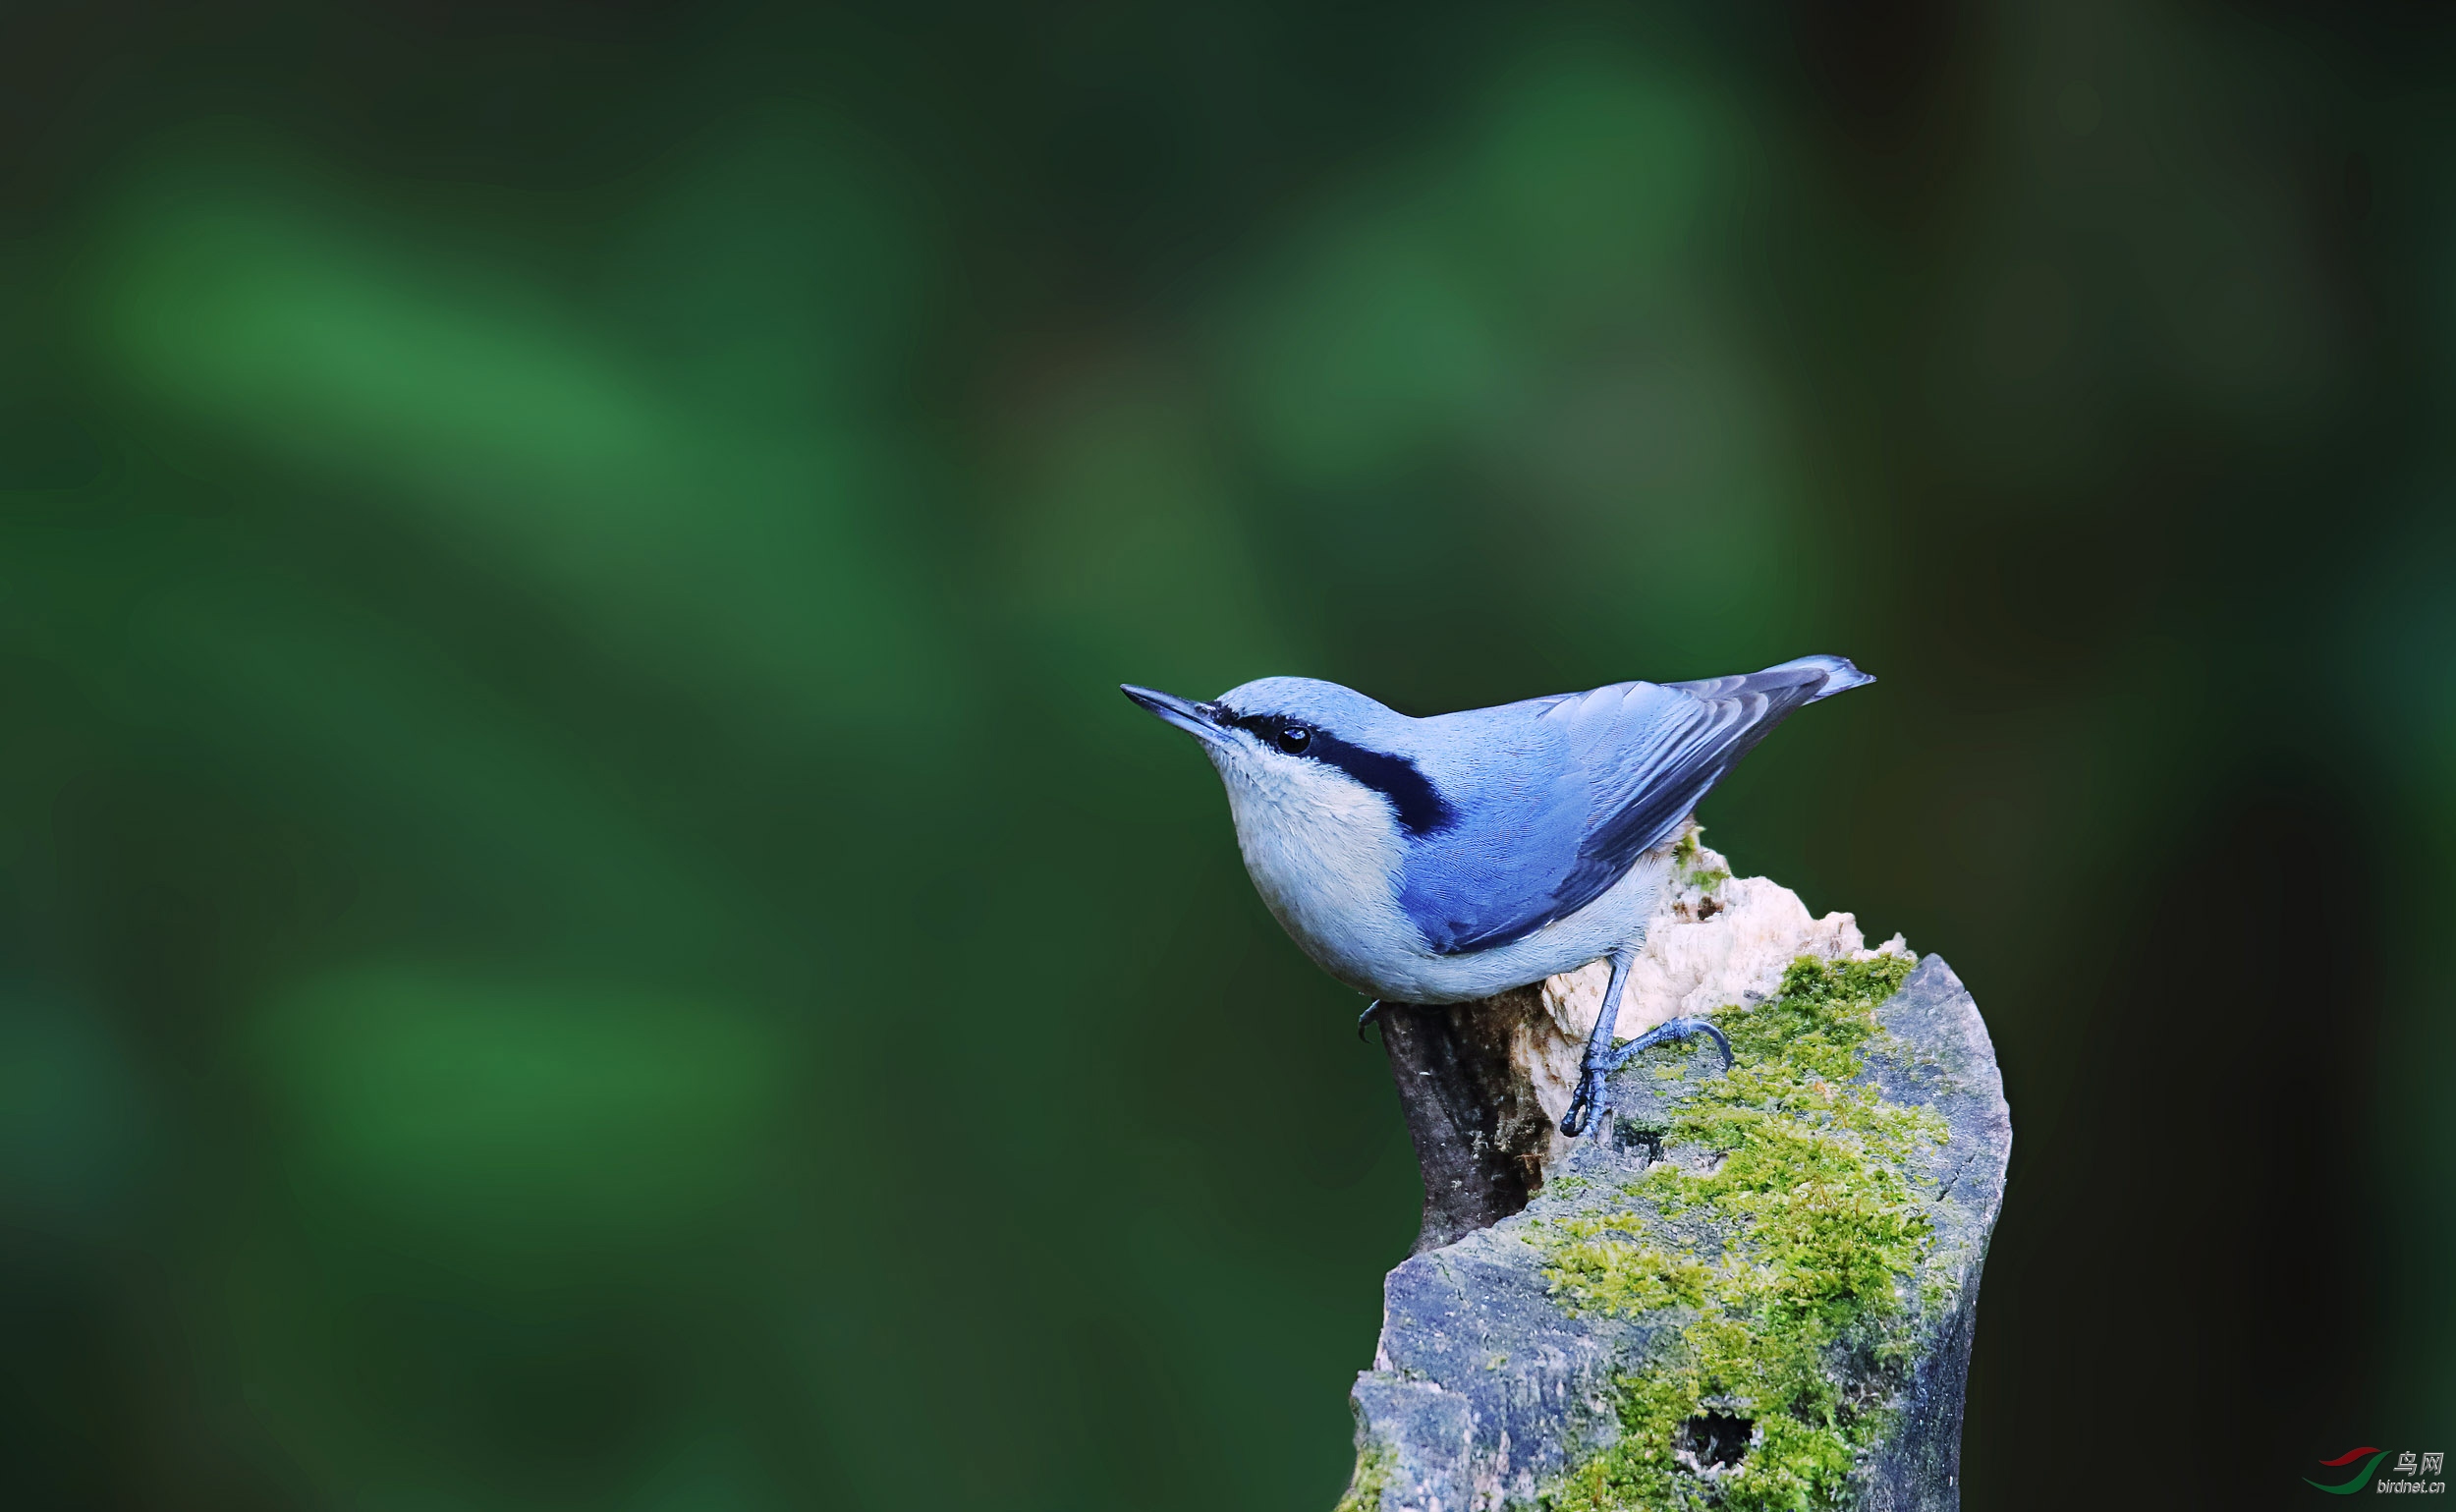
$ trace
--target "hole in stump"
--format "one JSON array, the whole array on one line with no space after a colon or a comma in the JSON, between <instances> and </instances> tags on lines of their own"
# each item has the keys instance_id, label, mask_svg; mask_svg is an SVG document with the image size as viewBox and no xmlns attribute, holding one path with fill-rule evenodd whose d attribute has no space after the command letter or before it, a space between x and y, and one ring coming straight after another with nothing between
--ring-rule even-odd
<instances>
[{"instance_id":1,"label":"hole in stump","mask_svg":"<svg viewBox=\"0 0 2456 1512\"><path fill-rule=\"evenodd\" d=\"M1725 1414L1708 1412L1689 1418L1683 1428L1683 1446L1702 1471L1709 1466L1730 1467L1738 1465L1746 1454L1754 1428L1753 1420Z\"/></svg>"}]
</instances>

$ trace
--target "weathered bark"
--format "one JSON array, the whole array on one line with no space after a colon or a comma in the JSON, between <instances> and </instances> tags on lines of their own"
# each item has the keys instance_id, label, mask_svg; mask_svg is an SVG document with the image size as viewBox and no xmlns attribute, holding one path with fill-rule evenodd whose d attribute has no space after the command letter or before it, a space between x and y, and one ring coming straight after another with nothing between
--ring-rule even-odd
<instances>
[{"instance_id":1,"label":"weathered bark","mask_svg":"<svg viewBox=\"0 0 2456 1512\"><path fill-rule=\"evenodd\" d=\"M1412 1255L1437 1249L1520 1211L1542 1183L1542 1167L1555 1143L1554 1127L1512 1044L1522 1044L1545 1012L1535 988L1524 988L1484 1002L1431 1006L1385 1004L1377 1021L1423 1172L1424 1191L1422 1224Z\"/></svg>"}]
</instances>

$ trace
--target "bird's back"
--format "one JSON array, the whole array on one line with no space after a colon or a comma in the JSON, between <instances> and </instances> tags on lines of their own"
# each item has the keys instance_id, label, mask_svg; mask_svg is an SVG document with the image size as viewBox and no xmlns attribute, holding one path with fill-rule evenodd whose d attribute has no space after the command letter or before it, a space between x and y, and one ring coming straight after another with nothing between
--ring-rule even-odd
<instances>
[{"instance_id":1,"label":"bird's back","mask_svg":"<svg viewBox=\"0 0 2456 1512\"><path fill-rule=\"evenodd\" d=\"M1453 823L1412 845L1401 881L1401 904L1436 955L1458 955L1507 945L1582 909L1617 882L1644 852L1667 839L1705 793L1793 708L1872 680L1842 659L1820 655L1749 674L1677 684L1629 683L1414 721L1414 758L1456 810Z\"/></svg>"}]
</instances>

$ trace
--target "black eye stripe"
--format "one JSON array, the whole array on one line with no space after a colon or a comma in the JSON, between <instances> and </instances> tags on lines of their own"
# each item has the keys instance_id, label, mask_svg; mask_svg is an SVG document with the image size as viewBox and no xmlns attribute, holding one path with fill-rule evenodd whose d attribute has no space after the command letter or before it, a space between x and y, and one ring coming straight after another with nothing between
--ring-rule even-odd
<instances>
[{"instance_id":1,"label":"black eye stripe","mask_svg":"<svg viewBox=\"0 0 2456 1512\"><path fill-rule=\"evenodd\" d=\"M1458 814L1411 758L1359 747L1317 727L1275 713L1241 714L1221 704L1215 712L1221 724L1250 731L1279 750L1335 767L1390 800L1403 829L1420 838L1446 829L1457 821ZM1305 731L1307 737L1292 748L1286 738L1293 731Z\"/></svg>"},{"instance_id":2,"label":"black eye stripe","mask_svg":"<svg viewBox=\"0 0 2456 1512\"><path fill-rule=\"evenodd\" d=\"M1228 726L1250 731L1271 745L1294 753L1310 744L1313 733L1312 728L1284 715L1271 713L1239 714L1223 705L1219 707L1219 721ZM1304 732L1292 751L1288 738L1291 732Z\"/></svg>"}]
</instances>

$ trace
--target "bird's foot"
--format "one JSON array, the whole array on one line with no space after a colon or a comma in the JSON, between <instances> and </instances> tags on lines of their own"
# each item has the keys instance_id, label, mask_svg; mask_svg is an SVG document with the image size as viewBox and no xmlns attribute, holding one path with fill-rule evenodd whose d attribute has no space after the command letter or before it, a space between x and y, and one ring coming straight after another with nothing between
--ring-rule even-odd
<instances>
[{"instance_id":1,"label":"bird's foot","mask_svg":"<svg viewBox=\"0 0 2456 1512\"><path fill-rule=\"evenodd\" d=\"M1364 1040L1366 1028L1378 1019L1384 1006L1380 1000L1374 1000L1357 1019L1357 1036L1360 1041Z\"/></svg>"},{"instance_id":2,"label":"bird's foot","mask_svg":"<svg viewBox=\"0 0 2456 1512\"><path fill-rule=\"evenodd\" d=\"M1672 1019L1654 1027L1636 1038L1614 1048L1603 1057L1605 1071L1617 1070L1645 1049L1660 1043L1687 1039L1701 1035L1710 1037L1721 1051L1726 1072L1734 1066L1734 1057L1728 1040L1722 1031L1707 1021L1696 1019Z\"/></svg>"},{"instance_id":3,"label":"bird's foot","mask_svg":"<svg viewBox=\"0 0 2456 1512\"><path fill-rule=\"evenodd\" d=\"M1565 1136L1575 1139L1591 1130L1598 1130L1607 1123L1611 1112L1606 1082L1608 1067L1596 1058L1591 1056L1583 1069L1579 1089L1568 1111L1561 1120L1560 1129Z\"/></svg>"},{"instance_id":4,"label":"bird's foot","mask_svg":"<svg viewBox=\"0 0 2456 1512\"><path fill-rule=\"evenodd\" d=\"M1720 1030L1704 1020L1675 1019L1656 1026L1638 1037L1607 1051L1590 1052L1582 1068L1580 1088L1560 1125L1561 1133L1573 1139L1607 1124L1611 1110L1607 1085L1607 1075L1621 1068L1642 1051L1656 1044L1703 1036L1712 1038L1721 1051L1726 1072L1735 1063L1728 1039Z\"/></svg>"}]
</instances>

